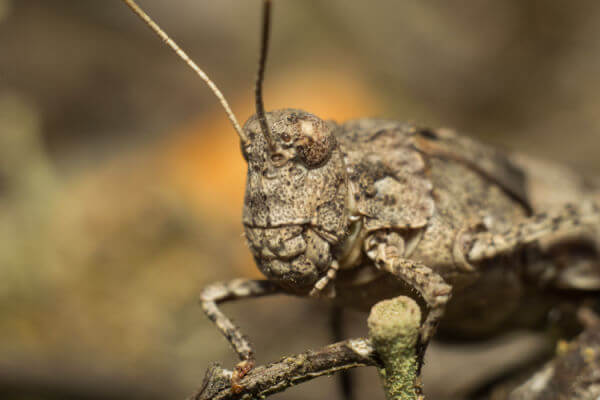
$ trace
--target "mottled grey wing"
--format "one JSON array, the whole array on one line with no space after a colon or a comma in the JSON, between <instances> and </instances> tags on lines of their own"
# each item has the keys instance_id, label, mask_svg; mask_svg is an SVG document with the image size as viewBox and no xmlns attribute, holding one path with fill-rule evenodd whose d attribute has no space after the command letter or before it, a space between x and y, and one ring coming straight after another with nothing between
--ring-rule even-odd
<instances>
[{"instance_id":1,"label":"mottled grey wing","mask_svg":"<svg viewBox=\"0 0 600 400\"><path fill-rule=\"evenodd\" d=\"M465 164L498 185L506 192L518 201L531 212L532 207L527 188L527 176L525 172L509 159L507 155L496 149L473 140L459 135L448 129L433 130L421 129L413 137L413 145L420 151L432 157L452 159Z\"/></svg>"}]
</instances>

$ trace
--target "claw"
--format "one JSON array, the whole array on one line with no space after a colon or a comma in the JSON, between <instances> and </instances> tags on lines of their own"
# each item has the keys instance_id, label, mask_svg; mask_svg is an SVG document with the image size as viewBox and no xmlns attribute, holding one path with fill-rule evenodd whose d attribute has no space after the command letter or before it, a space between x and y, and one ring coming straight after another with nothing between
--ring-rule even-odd
<instances>
[{"instance_id":1,"label":"claw","mask_svg":"<svg viewBox=\"0 0 600 400\"><path fill-rule=\"evenodd\" d=\"M251 371L255 365L254 359L247 359L237 364L233 372L231 380L231 391L236 394L241 393L244 388L239 382L247 375L247 373Z\"/></svg>"}]
</instances>

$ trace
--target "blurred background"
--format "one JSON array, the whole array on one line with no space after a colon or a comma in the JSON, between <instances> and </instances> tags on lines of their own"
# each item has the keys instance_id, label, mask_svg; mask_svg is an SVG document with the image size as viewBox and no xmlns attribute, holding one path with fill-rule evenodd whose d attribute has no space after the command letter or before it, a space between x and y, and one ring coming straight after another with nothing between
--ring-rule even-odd
<instances>
[{"instance_id":1,"label":"blurred background","mask_svg":"<svg viewBox=\"0 0 600 400\"><path fill-rule=\"evenodd\" d=\"M259 276L240 233L245 169L235 134L211 93L120 1L62 0L0 0L0 399L178 399L190 394L200 385L207 365L214 360L231 367L237 359L196 304L201 287L216 280ZM584 174L597 175L600 170L600 2L589 0L421 1L277 0L265 89L266 108L297 107L339 121L354 117L375 116L455 128L492 144L568 164ZM140 0L141 5L178 41L221 87L241 122L253 113L253 85L258 55L260 0ZM228 305L224 308L253 340L261 363L331 342L328 307L294 298L273 298ZM430 399L464 398L472 391L547 345L533 334L520 334L470 346L434 345L425 370L425 383ZM334 378L322 378L277 395L279 399L336 398ZM359 398L383 398L374 369L357 372ZM365 333L365 314L347 314L348 337Z\"/></svg>"}]
</instances>

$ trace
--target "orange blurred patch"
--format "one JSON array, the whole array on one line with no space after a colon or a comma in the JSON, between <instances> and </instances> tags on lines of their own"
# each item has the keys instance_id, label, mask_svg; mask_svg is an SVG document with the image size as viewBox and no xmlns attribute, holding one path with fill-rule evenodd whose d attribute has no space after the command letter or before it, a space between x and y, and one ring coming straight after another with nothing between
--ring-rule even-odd
<instances>
[{"instance_id":1,"label":"orange blurred patch","mask_svg":"<svg viewBox=\"0 0 600 400\"><path fill-rule=\"evenodd\" d=\"M166 166L168 178L182 196L189 199L194 207L198 207L198 211L226 222L240 223L245 180L246 166L240 154L239 143L237 137L221 108L214 107L210 113L204 114L171 137L176 138L166 153ZM377 113L379 106L374 93L356 71L349 69L341 69L337 67L323 67L311 70L293 70L267 81L265 89L265 105L267 109L293 107L308 110L325 119L334 119L339 121ZM247 88L236 96L232 106L239 118L245 118L254 113L252 96L253 88Z\"/></svg>"}]
</instances>

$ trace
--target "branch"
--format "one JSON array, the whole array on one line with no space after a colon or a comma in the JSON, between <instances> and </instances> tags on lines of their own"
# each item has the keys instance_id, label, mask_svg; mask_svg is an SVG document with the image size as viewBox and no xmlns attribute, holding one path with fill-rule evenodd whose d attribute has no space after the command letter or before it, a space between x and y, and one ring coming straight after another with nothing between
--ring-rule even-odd
<instances>
[{"instance_id":1,"label":"branch","mask_svg":"<svg viewBox=\"0 0 600 400\"><path fill-rule=\"evenodd\" d=\"M513 391L507 398L510 400L568 399L579 400L600 398L600 324L596 323L590 326L571 343L560 342L557 356L524 383Z\"/></svg>"},{"instance_id":2,"label":"branch","mask_svg":"<svg viewBox=\"0 0 600 400\"><path fill-rule=\"evenodd\" d=\"M239 383L243 390L239 393L232 393L231 382L232 371L223 369L215 364L208 369L202 387L188 400L230 400L246 398L263 398L286 389L291 386L322 376L361 366L376 366L382 377L388 400L413 400L420 399L420 387L417 383L418 366L416 348L421 316L419 306L411 299L404 296L380 302L372 308L369 318L369 331L370 339L362 338L347 340L330 345L316 351L309 351L296 355L286 357L277 362L257 367L249 372Z\"/></svg>"},{"instance_id":3,"label":"branch","mask_svg":"<svg viewBox=\"0 0 600 400\"><path fill-rule=\"evenodd\" d=\"M240 383L243 388L241 393L236 394L231 391L231 371L223 369L216 365L211 366L206 373L203 384L197 393L188 399L193 400L219 400L240 399L244 397L255 398L265 397L284 390L291 386L325 375L330 375L336 372L362 366L371 366L380 365L370 340L361 338L339 342L325 347L316 351L309 351L296 355L286 357L277 362L254 368L244 377Z\"/></svg>"}]
</instances>

